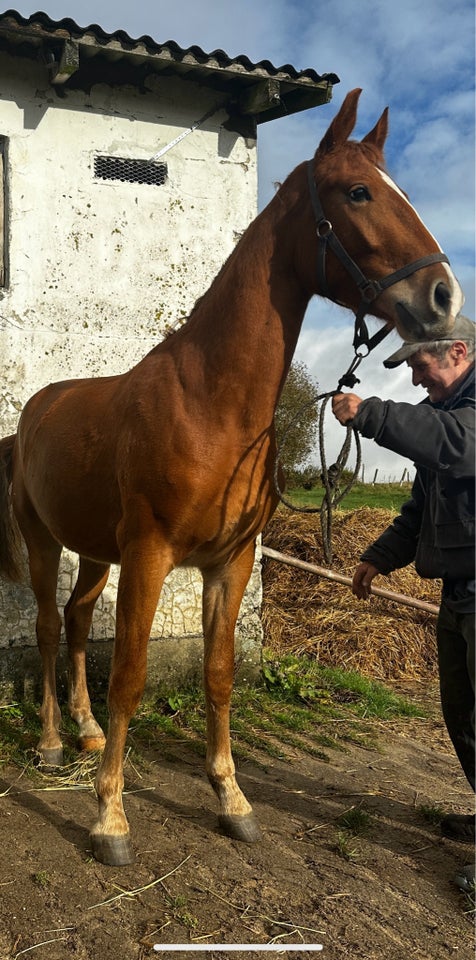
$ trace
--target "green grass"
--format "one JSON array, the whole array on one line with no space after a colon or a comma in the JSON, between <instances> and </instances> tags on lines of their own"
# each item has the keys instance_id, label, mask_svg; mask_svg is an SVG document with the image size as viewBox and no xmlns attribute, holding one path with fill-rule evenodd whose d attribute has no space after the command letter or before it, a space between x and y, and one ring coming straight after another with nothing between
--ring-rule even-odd
<instances>
[{"instance_id":1,"label":"green grass","mask_svg":"<svg viewBox=\"0 0 476 960\"><path fill-rule=\"evenodd\" d=\"M418 813L421 815L424 820L434 825L439 825L446 814L446 811L441 807L437 805L421 804L416 808Z\"/></svg>"},{"instance_id":2,"label":"green grass","mask_svg":"<svg viewBox=\"0 0 476 960\"><path fill-rule=\"evenodd\" d=\"M402 504L409 498L411 487L407 482L401 485L397 483L367 484L356 482L350 491L339 504L337 509L354 510L364 506L398 512ZM287 500L299 507L307 506L316 508L321 505L324 495L324 488L319 485L308 491L300 487L290 489L284 493Z\"/></svg>"},{"instance_id":3,"label":"green grass","mask_svg":"<svg viewBox=\"0 0 476 960\"><path fill-rule=\"evenodd\" d=\"M421 709L406 699L397 695L381 683L368 679L357 672L322 666L311 659L303 656L299 657L289 654L274 660L270 652L265 652L263 670L266 686L290 701L312 704L318 703L322 711L331 706L332 711L345 704L351 712L358 716L384 720L399 717L410 717L421 716Z\"/></svg>"},{"instance_id":4,"label":"green grass","mask_svg":"<svg viewBox=\"0 0 476 960\"><path fill-rule=\"evenodd\" d=\"M353 708L358 716L384 720L399 717L411 717L422 716L421 708L406 699L399 696L382 684L371 680L354 671L346 671L339 668L319 667L320 676L327 684L335 701L348 702L349 698L353 699Z\"/></svg>"},{"instance_id":5,"label":"green grass","mask_svg":"<svg viewBox=\"0 0 476 960\"><path fill-rule=\"evenodd\" d=\"M12 703L0 705L0 762L15 761L25 766L40 736L41 728L38 716L38 705L23 703Z\"/></svg>"},{"instance_id":6,"label":"green grass","mask_svg":"<svg viewBox=\"0 0 476 960\"><path fill-rule=\"evenodd\" d=\"M349 835L344 831L337 831L334 847L335 852L343 859L351 863L355 863L360 859L360 855L358 847L349 837Z\"/></svg>"},{"instance_id":7,"label":"green grass","mask_svg":"<svg viewBox=\"0 0 476 960\"><path fill-rule=\"evenodd\" d=\"M374 748L377 743L372 720L384 721L422 716L421 708L397 695L382 684L370 680L357 673L320 666L312 659L292 655L276 658L268 652L264 656L261 682L253 687L237 686L233 693L231 719L233 750L238 759L251 759L263 765L269 757L292 761L297 751L325 760L329 759L329 750L345 750L351 742ZM130 723L129 743L138 761L149 747L160 748L161 754L172 758L185 749L204 757L206 728L204 697L202 688L188 688L142 705ZM38 706L19 702L0 709L0 736L3 760L26 765L34 763L36 742L39 736ZM65 758L75 757L75 727L64 711ZM104 723L104 705L98 705L98 719Z\"/></svg>"},{"instance_id":8,"label":"green grass","mask_svg":"<svg viewBox=\"0 0 476 960\"><path fill-rule=\"evenodd\" d=\"M336 822L336 831L334 848L338 855L349 862L356 862L362 859L362 850L357 840L365 838L371 828L373 823L372 816L362 805L357 806L353 806L339 817Z\"/></svg>"},{"instance_id":9,"label":"green grass","mask_svg":"<svg viewBox=\"0 0 476 960\"><path fill-rule=\"evenodd\" d=\"M367 721L371 719L382 721L423 715L421 709L407 700L397 696L383 685L351 672L321 667L311 659L289 655L275 659L269 652L264 654L262 683L253 687L237 687L233 692L231 722L234 754L239 758L266 757L289 758L291 748L325 760L329 749L345 749L347 743L355 742L368 746L373 745L373 732ZM170 742L187 741L197 753L203 754L205 747L205 713L202 689L190 689L141 707L131 725L132 736L139 749L141 741L152 744L165 736Z\"/></svg>"},{"instance_id":10,"label":"green grass","mask_svg":"<svg viewBox=\"0 0 476 960\"><path fill-rule=\"evenodd\" d=\"M354 836L365 835L371 827L372 821L371 814L361 806L351 808L339 817L337 822L339 827L343 830L348 831L350 835Z\"/></svg>"}]
</instances>

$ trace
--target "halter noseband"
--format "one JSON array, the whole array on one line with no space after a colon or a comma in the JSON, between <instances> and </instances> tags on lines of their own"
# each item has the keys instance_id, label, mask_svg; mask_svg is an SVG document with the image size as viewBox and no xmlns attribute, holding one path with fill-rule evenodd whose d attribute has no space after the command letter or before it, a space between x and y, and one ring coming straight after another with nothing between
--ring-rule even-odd
<instances>
[{"instance_id":1,"label":"halter noseband","mask_svg":"<svg viewBox=\"0 0 476 960\"><path fill-rule=\"evenodd\" d=\"M369 280L362 272L359 267L347 252L334 232L332 224L325 216L314 179L313 161L309 160L307 165L308 181L312 205L316 222L316 231L318 239L318 256L317 269L319 288L322 295L331 298L326 278L325 260L328 247L332 250L355 282L360 292L361 301L356 314L353 346L355 350L364 345L370 351L390 332L385 326L370 338L364 318L368 310L368 306L387 288L426 266L439 262L449 263L448 257L442 253L429 254L393 272L380 280Z\"/></svg>"}]
</instances>

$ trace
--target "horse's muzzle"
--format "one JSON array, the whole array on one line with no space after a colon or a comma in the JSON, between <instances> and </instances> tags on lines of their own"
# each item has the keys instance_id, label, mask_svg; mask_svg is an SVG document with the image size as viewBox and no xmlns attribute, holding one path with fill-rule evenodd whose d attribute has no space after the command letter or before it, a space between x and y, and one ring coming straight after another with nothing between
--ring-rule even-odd
<instances>
[{"instance_id":1,"label":"horse's muzzle","mask_svg":"<svg viewBox=\"0 0 476 960\"><path fill-rule=\"evenodd\" d=\"M427 341L442 339L451 335L455 320L455 314L451 312L451 299L451 294L444 309L431 309L425 312L413 304L411 306L403 301L397 302L395 306L398 318L398 325L400 336L405 340L410 342Z\"/></svg>"}]
</instances>

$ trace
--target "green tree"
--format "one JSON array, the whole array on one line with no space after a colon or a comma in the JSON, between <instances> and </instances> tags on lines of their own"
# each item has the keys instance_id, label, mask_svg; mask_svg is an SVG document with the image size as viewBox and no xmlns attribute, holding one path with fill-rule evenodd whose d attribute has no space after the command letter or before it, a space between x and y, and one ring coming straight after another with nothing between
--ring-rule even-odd
<instances>
[{"instance_id":1,"label":"green tree","mask_svg":"<svg viewBox=\"0 0 476 960\"><path fill-rule=\"evenodd\" d=\"M295 361L291 365L275 415L275 423L278 445L284 442L279 456L289 484L297 481L304 469L315 446L318 417L318 405L311 402L318 393L318 385L303 362Z\"/></svg>"}]
</instances>

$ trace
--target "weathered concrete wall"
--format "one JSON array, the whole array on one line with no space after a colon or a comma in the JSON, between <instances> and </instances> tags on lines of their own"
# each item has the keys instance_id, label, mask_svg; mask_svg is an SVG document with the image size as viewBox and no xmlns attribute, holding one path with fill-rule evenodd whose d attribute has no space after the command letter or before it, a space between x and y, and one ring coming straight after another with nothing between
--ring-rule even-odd
<instances>
[{"instance_id":1,"label":"weathered concrete wall","mask_svg":"<svg viewBox=\"0 0 476 960\"><path fill-rule=\"evenodd\" d=\"M101 155L147 159L220 100L216 94L186 80L153 77L143 93L132 87L93 86L90 92L68 91L62 99L48 84L45 68L30 61L3 56L0 60L0 134L7 138L6 162L7 284L0 292L0 437L15 432L19 413L28 397L45 383L66 378L114 374L126 370L151 349L169 327L188 314L197 297L204 292L256 211L256 142L222 128L227 115L221 110L167 154L168 178L163 186L100 180L94 176L94 156ZM151 637L178 641L177 659L180 663L180 640L201 636L200 580L191 570L172 573L165 586ZM33 643L35 611L30 589L0 584L0 647L12 650ZM239 638L250 661L256 659L260 636L260 576L256 567L242 611ZM104 641L113 637L117 571L113 571L94 619L93 640ZM75 574L75 559L65 556L58 593L60 605L67 600Z\"/></svg>"}]
</instances>

